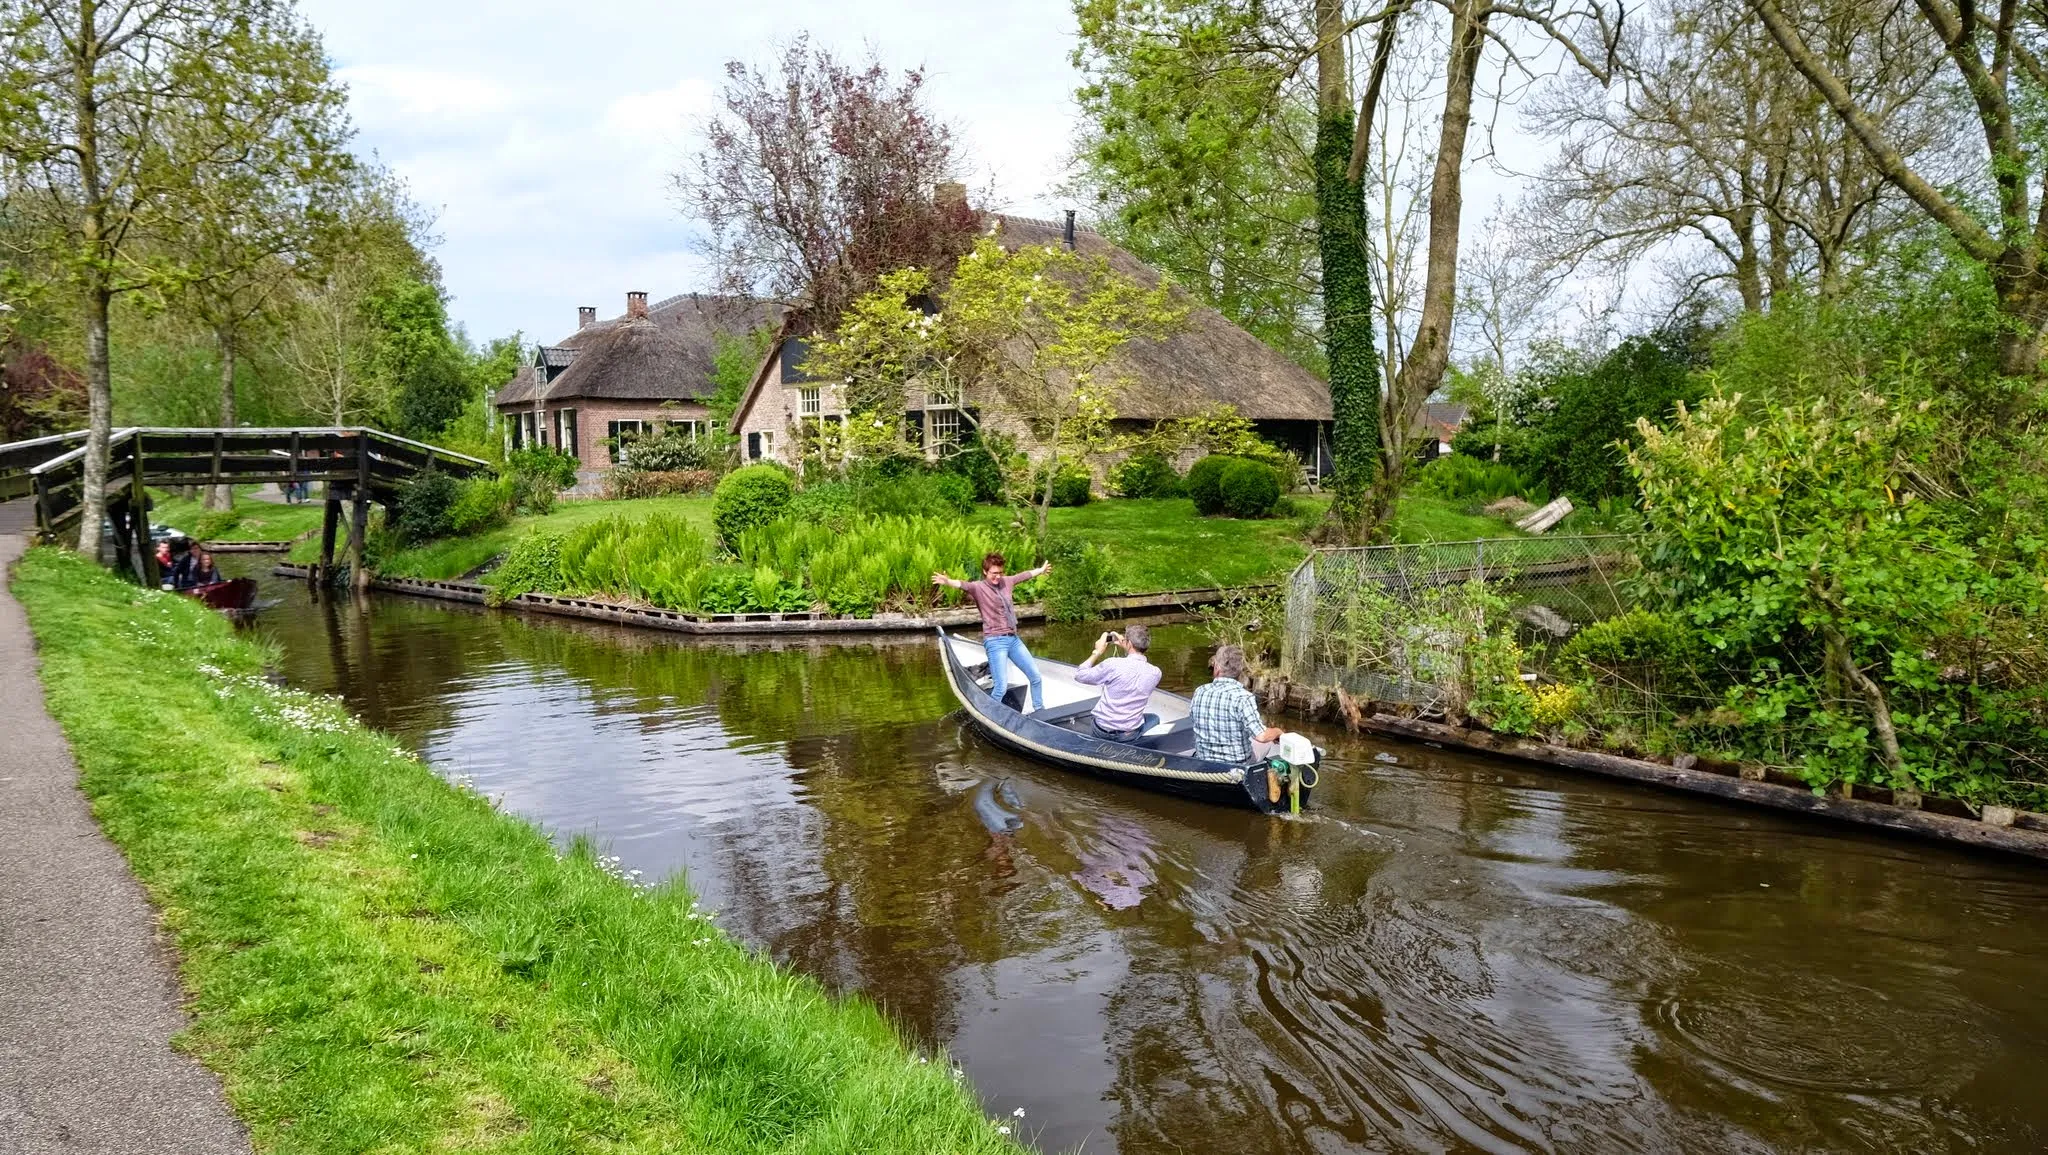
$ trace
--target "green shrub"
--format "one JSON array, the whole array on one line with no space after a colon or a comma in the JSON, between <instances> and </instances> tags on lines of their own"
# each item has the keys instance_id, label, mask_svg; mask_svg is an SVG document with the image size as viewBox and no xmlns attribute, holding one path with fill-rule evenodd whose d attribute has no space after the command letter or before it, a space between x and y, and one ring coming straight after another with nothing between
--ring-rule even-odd
<instances>
[{"instance_id":1,"label":"green shrub","mask_svg":"<svg viewBox=\"0 0 2048 1155\"><path fill-rule=\"evenodd\" d=\"M462 481L448 512L448 533L459 536L469 535L500 527L509 521L517 502L517 480L511 477L480 477Z\"/></svg>"},{"instance_id":2,"label":"green shrub","mask_svg":"<svg viewBox=\"0 0 2048 1155\"><path fill-rule=\"evenodd\" d=\"M1002 498L1003 480L1000 466L985 444L978 437L955 454L942 460L940 466L941 472L966 479L972 485L973 501L986 504L999 502Z\"/></svg>"},{"instance_id":3,"label":"green shrub","mask_svg":"<svg viewBox=\"0 0 2048 1155\"><path fill-rule=\"evenodd\" d=\"M529 592L552 593L561 591L565 586L559 563L563 534L534 532L520 539L507 554L504 560L481 581L487 588L487 600L492 604L498 604Z\"/></svg>"},{"instance_id":4,"label":"green shrub","mask_svg":"<svg viewBox=\"0 0 2048 1155\"><path fill-rule=\"evenodd\" d=\"M1672 664L1682 660L1686 653L1687 635L1678 625L1665 616L1643 609L1632 609L1622 614L1588 625L1569 640L1558 650L1557 661L1560 669L1581 674L1596 668L1610 669Z\"/></svg>"},{"instance_id":5,"label":"green shrub","mask_svg":"<svg viewBox=\"0 0 2048 1155\"><path fill-rule=\"evenodd\" d=\"M1235 518L1263 518L1272 515L1282 497L1280 476L1272 466L1259 461L1239 460L1225 466L1218 479L1218 489L1224 511Z\"/></svg>"},{"instance_id":6,"label":"green shrub","mask_svg":"<svg viewBox=\"0 0 2048 1155\"><path fill-rule=\"evenodd\" d=\"M195 523L193 532L197 540L202 541L216 540L230 533L240 525L244 517L243 510L231 508L227 510L209 511L201 514Z\"/></svg>"},{"instance_id":7,"label":"green shrub","mask_svg":"<svg viewBox=\"0 0 2048 1155\"><path fill-rule=\"evenodd\" d=\"M630 499L704 492L713 488L718 480L718 474L708 469L687 469L675 471L656 471L621 467L608 472L605 482L606 496L616 499Z\"/></svg>"},{"instance_id":8,"label":"green shrub","mask_svg":"<svg viewBox=\"0 0 2048 1155\"><path fill-rule=\"evenodd\" d=\"M1225 469L1232 464L1246 459L1213 453L1196 461L1185 476L1184 485L1188 497L1192 499L1198 514L1211 516L1223 512L1223 499L1220 487L1220 479Z\"/></svg>"},{"instance_id":9,"label":"green shrub","mask_svg":"<svg viewBox=\"0 0 2048 1155\"><path fill-rule=\"evenodd\" d=\"M1115 577L1108 553L1098 546L1070 537L1055 537L1048 545L1046 553L1055 566L1037 591L1050 620L1060 622L1091 620L1099 615L1103 598L1114 591Z\"/></svg>"},{"instance_id":10,"label":"green shrub","mask_svg":"<svg viewBox=\"0 0 2048 1155\"><path fill-rule=\"evenodd\" d=\"M1163 498L1179 496L1183 490L1182 478L1163 454L1146 451L1132 454L1110 471L1109 483L1112 492L1124 498Z\"/></svg>"},{"instance_id":11,"label":"green shrub","mask_svg":"<svg viewBox=\"0 0 2048 1155\"><path fill-rule=\"evenodd\" d=\"M1092 499L1092 477L1084 467L1070 464L1061 467L1057 475L1052 478L1051 505L1057 507L1074 507L1087 504ZM1032 498L1034 503L1043 499L1045 479L1042 471L1034 482Z\"/></svg>"},{"instance_id":12,"label":"green shrub","mask_svg":"<svg viewBox=\"0 0 2048 1155\"><path fill-rule=\"evenodd\" d=\"M795 496L795 485L788 472L772 465L753 465L734 471L716 486L713 508L713 520L720 538L730 547L747 531L774 521L787 511Z\"/></svg>"},{"instance_id":13,"label":"green shrub","mask_svg":"<svg viewBox=\"0 0 2048 1155\"><path fill-rule=\"evenodd\" d=\"M514 473L552 482L556 490L575 485L578 466L577 458L547 447L531 447L513 452L507 459L507 469Z\"/></svg>"},{"instance_id":14,"label":"green shrub","mask_svg":"<svg viewBox=\"0 0 2048 1155\"><path fill-rule=\"evenodd\" d=\"M446 537L451 531L450 514L459 494L460 484L454 477L431 467L413 476L399 487L394 507L394 528L400 540L408 545Z\"/></svg>"},{"instance_id":15,"label":"green shrub","mask_svg":"<svg viewBox=\"0 0 2048 1155\"><path fill-rule=\"evenodd\" d=\"M974 504L972 483L960 476L941 473L911 473L892 476L871 475L853 488L856 507L860 512L873 516L911 517L966 514Z\"/></svg>"},{"instance_id":16,"label":"green shrub","mask_svg":"<svg viewBox=\"0 0 2048 1155\"><path fill-rule=\"evenodd\" d=\"M723 462L725 451L709 437L694 436L681 426L671 425L657 433L630 440L620 447L619 463L622 467L633 470L656 473L715 471Z\"/></svg>"},{"instance_id":17,"label":"green shrub","mask_svg":"<svg viewBox=\"0 0 2048 1155\"><path fill-rule=\"evenodd\" d=\"M1411 492L1457 502L1489 503L1510 496L1522 496L1540 504L1550 499L1546 489L1531 483L1516 469L1507 464L1488 461L1462 453L1451 453L1429 462L1418 471L1410 487Z\"/></svg>"},{"instance_id":18,"label":"green shrub","mask_svg":"<svg viewBox=\"0 0 2048 1155\"><path fill-rule=\"evenodd\" d=\"M844 529L856 515L854 487L844 482L821 482L807 486L795 495L787 514L792 519L809 524L824 525Z\"/></svg>"}]
</instances>

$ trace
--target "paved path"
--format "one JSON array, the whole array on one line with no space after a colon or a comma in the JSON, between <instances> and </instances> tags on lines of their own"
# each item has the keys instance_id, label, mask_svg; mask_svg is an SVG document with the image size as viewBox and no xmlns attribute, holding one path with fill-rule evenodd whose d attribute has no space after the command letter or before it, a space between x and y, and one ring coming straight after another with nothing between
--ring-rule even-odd
<instances>
[{"instance_id":1,"label":"paved path","mask_svg":"<svg viewBox=\"0 0 2048 1155\"><path fill-rule=\"evenodd\" d=\"M156 916L119 852L99 830L77 785L78 773L62 734L45 708L26 616L7 588L5 576L25 545L20 516L28 502L0 503L0 945L0 1155L107 1153L209 1155L250 1152L249 1140L226 1106L218 1078L196 1062L170 1049L169 1038L185 1026L171 962L158 936Z\"/></svg>"}]
</instances>

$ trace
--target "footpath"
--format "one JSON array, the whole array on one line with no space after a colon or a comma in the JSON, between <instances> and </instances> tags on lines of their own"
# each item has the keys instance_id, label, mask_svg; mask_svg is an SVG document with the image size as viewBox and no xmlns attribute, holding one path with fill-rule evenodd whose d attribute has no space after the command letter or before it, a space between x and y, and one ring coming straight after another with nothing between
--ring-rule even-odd
<instances>
[{"instance_id":1,"label":"footpath","mask_svg":"<svg viewBox=\"0 0 2048 1155\"><path fill-rule=\"evenodd\" d=\"M65 739L45 707L33 639L24 613L7 588L6 575L27 544L29 503L0 503L0 1155L107 1153L218 1155L250 1152L250 1142L226 1104L218 1078L194 1060L172 1050L169 1040L185 1026L172 959L159 937L157 917L119 852L99 829L78 786L78 772Z\"/></svg>"}]
</instances>

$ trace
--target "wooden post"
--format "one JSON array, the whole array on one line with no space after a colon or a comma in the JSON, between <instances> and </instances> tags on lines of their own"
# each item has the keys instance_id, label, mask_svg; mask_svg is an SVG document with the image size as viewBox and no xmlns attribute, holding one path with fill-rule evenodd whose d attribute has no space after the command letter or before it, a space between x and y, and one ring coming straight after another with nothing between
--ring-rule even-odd
<instances>
[{"instance_id":1,"label":"wooden post","mask_svg":"<svg viewBox=\"0 0 2048 1155\"><path fill-rule=\"evenodd\" d=\"M291 432L289 451L287 485L293 487L297 486L300 462L301 444L301 433L296 429Z\"/></svg>"},{"instance_id":2,"label":"wooden post","mask_svg":"<svg viewBox=\"0 0 2048 1155\"><path fill-rule=\"evenodd\" d=\"M139 430L131 436L130 449L132 467L130 505L130 527L137 555L137 570L144 586L156 588L161 582L150 532L149 503L145 482L145 468L143 434Z\"/></svg>"},{"instance_id":3,"label":"wooden post","mask_svg":"<svg viewBox=\"0 0 2048 1155\"><path fill-rule=\"evenodd\" d=\"M358 489L354 496L351 520L348 554L351 571L350 578L352 587L359 590L367 588L368 580L364 567L364 548L369 508L369 499L366 490Z\"/></svg>"},{"instance_id":4,"label":"wooden post","mask_svg":"<svg viewBox=\"0 0 2048 1155\"><path fill-rule=\"evenodd\" d=\"M323 514L320 558L311 576L316 585L329 579L333 568L336 539L341 503L335 492L334 485L330 482L327 487Z\"/></svg>"}]
</instances>

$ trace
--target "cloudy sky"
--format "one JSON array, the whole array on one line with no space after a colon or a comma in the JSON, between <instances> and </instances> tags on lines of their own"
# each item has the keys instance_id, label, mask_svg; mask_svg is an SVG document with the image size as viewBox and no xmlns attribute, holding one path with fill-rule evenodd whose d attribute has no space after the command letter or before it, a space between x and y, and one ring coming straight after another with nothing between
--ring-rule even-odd
<instances>
[{"instance_id":1,"label":"cloudy sky","mask_svg":"<svg viewBox=\"0 0 2048 1155\"><path fill-rule=\"evenodd\" d=\"M894 67L925 66L932 105L961 129L977 179L993 179L999 200L1014 211L1049 217L1065 204L1055 195L1073 122L1073 19L1067 0L1010 0L998 5L954 0L749 0L617 3L612 0L302 0L302 11L322 30L333 62L350 89L360 143L408 180L416 198L438 214L441 261L454 315L477 340L521 330L528 340L552 340L573 329L576 305L595 304L604 316L620 313L629 288L661 296L708 287L708 276L666 182L691 144L694 123L710 109L725 60L767 61L778 41L802 30L846 56L871 48Z\"/></svg>"}]
</instances>

